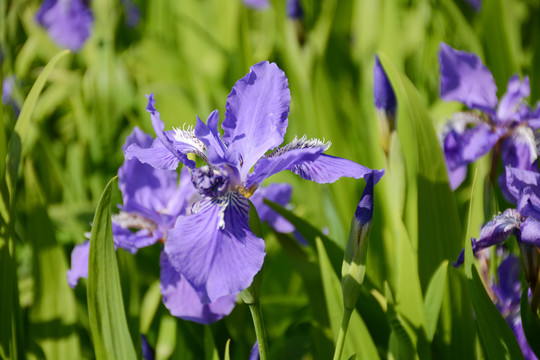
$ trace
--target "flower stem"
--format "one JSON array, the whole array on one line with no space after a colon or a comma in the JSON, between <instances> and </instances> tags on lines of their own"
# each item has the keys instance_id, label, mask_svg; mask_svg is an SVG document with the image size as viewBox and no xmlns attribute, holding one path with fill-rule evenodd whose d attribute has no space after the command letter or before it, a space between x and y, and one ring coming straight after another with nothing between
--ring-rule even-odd
<instances>
[{"instance_id":1,"label":"flower stem","mask_svg":"<svg viewBox=\"0 0 540 360\"><path fill-rule=\"evenodd\" d=\"M334 354L333 360L339 360L341 357L347 331L351 315L352 315L353 309L345 308L344 311L341 328L340 328L337 342L336 347Z\"/></svg>"},{"instance_id":2,"label":"flower stem","mask_svg":"<svg viewBox=\"0 0 540 360\"><path fill-rule=\"evenodd\" d=\"M259 355L261 360L268 360L268 348L266 331L264 325L260 303L256 302L257 303L248 304L252 317L259 349Z\"/></svg>"}]
</instances>

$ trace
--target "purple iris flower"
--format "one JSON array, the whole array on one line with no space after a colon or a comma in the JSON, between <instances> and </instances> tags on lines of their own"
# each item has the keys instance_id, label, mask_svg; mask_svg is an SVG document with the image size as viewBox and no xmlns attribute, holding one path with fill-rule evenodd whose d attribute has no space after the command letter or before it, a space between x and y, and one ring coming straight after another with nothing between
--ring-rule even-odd
<instances>
[{"instance_id":1,"label":"purple iris flower","mask_svg":"<svg viewBox=\"0 0 540 360\"><path fill-rule=\"evenodd\" d=\"M501 214L496 215L493 220L484 225L481 231L478 239L471 238L473 252L477 253L479 250L505 242L511 235L515 236L523 253L528 253L536 247L540 247L540 174L536 172L510 167L506 167L506 180L509 192L517 199L517 209L507 209ZM462 251L454 265L459 266L464 262L464 251ZM525 264L526 270L532 264Z\"/></svg>"},{"instance_id":2,"label":"purple iris flower","mask_svg":"<svg viewBox=\"0 0 540 360\"><path fill-rule=\"evenodd\" d=\"M301 1L299 0L287 0L286 4L287 16L291 19L300 19L302 18L304 14L303 9L301 5Z\"/></svg>"},{"instance_id":3,"label":"purple iris flower","mask_svg":"<svg viewBox=\"0 0 540 360\"><path fill-rule=\"evenodd\" d=\"M45 0L41 5L36 15L36 21L48 31L49 35L57 45L74 51L78 51L82 47L89 36L94 22L93 16L89 4L89 0Z\"/></svg>"},{"instance_id":4,"label":"purple iris flower","mask_svg":"<svg viewBox=\"0 0 540 360\"><path fill-rule=\"evenodd\" d=\"M520 346L525 359L530 360L537 360L537 358L527 342L522 325L520 312L521 284L519 277L521 270L521 266L519 258L514 255L508 255L501 263L497 271L499 281L498 284L493 284L492 288L496 298L496 304L499 310L507 321L513 331Z\"/></svg>"},{"instance_id":5,"label":"purple iris flower","mask_svg":"<svg viewBox=\"0 0 540 360\"><path fill-rule=\"evenodd\" d=\"M443 131L442 142L451 186L453 190L463 182L467 171L467 165L490 151L495 145L500 144L502 160L504 165L530 170L537 168L536 161L538 154L536 143L537 130L540 126L540 104L534 109L525 104L524 99L530 95L529 80L526 76L522 82L516 74L508 82L507 91L499 101L496 96L497 88L492 74L476 55L456 50L442 42L439 54L441 73L441 96L444 100L461 102L476 112L456 114ZM500 180L504 194L505 192L504 173Z\"/></svg>"},{"instance_id":6,"label":"purple iris flower","mask_svg":"<svg viewBox=\"0 0 540 360\"><path fill-rule=\"evenodd\" d=\"M303 178L321 183L331 183L343 176L361 178L374 170L345 159L322 154L331 145L316 139L296 138L289 144L281 147L287 127L290 99L287 77L274 63L262 62L251 67L250 72L235 84L227 100L225 118L222 124L223 136L218 131L219 117L217 111L211 112L206 124L198 118L195 129L178 129L166 132L156 109L153 95L149 95L147 105L157 137L151 148L144 149L134 145L127 149L127 155L160 168L175 169L180 162L191 169L192 180L201 197L187 210L188 216L180 216L173 229L168 231L165 251L172 266L188 280L204 303L212 303L221 297L238 293L250 286L254 276L261 269L265 255L265 242L253 233L248 225L249 211L249 198L259 187L265 179L283 170L290 170ZM207 165L196 168L194 162L186 156L189 152L199 156ZM376 183L385 171L375 171Z\"/></svg>"},{"instance_id":7,"label":"purple iris flower","mask_svg":"<svg viewBox=\"0 0 540 360\"><path fill-rule=\"evenodd\" d=\"M180 175L180 186L176 171L158 169L134 159L127 159L119 170L119 185L123 198L123 206L120 206L120 213L113 216L113 236L115 247L120 247L132 253L143 247L165 241L167 231L173 227L178 217L185 214L185 210L196 192L190 180L189 170L183 169ZM162 252L160 260L161 269L160 286L164 304L174 316L206 324L216 321L229 314L235 306L236 296L226 296L218 298L212 304L202 303L194 288L170 264L166 253ZM87 277L88 271L89 241L75 247L72 254L72 268L67 272L68 284L74 288L80 277ZM141 148L148 148L152 146L153 138L136 127L123 146L124 151L131 145L135 144Z\"/></svg>"},{"instance_id":8,"label":"purple iris flower","mask_svg":"<svg viewBox=\"0 0 540 360\"><path fill-rule=\"evenodd\" d=\"M465 0L473 10L477 11L477 12L481 10L482 4L482 0Z\"/></svg>"}]
</instances>

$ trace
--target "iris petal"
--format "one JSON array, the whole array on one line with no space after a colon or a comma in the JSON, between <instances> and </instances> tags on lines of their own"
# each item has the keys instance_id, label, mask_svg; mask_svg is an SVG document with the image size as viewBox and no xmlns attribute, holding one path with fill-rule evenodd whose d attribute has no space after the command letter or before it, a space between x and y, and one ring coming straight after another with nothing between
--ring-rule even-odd
<instances>
[{"instance_id":1,"label":"iris petal","mask_svg":"<svg viewBox=\"0 0 540 360\"><path fill-rule=\"evenodd\" d=\"M160 259L161 272L160 277L160 288L162 295L164 304L171 313L174 316L204 324L209 324L219 320L230 313L235 306L236 296L232 295L222 297L210 304L203 304L200 299L197 293L185 278L182 277L171 265L165 252L162 252Z\"/></svg>"},{"instance_id":2,"label":"iris petal","mask_svg":"<svg viewBox=\"0 0 540 360\"><path fill-rule=\"evenodd\" d=\"M71 268L67 272L67 279L68 283L71 288L75 288L80 278L87 278L88 274L88 268L89 250L90 242L86 240L86 242L76 245L72 252L71 257Z\"/></svg>"},{"instance_id":3,"label":"iris petal","mask_svg":"<svg viewBox=\"0 0 540 360\"><path fill-rule=\"evenodd\" d=\"M173 267L188 280L204 303L213 303L223 296L234 295L249 287L256 273L261 269L265 255L265 245L263 240L254 235L248 225L249 203L247 199L238 193L229 193L227 203L221 203L216 199L206 199L192 206L196 213L191 215L179 217L174 228L168 232L165 250Z\"/></svg>"},{"instance_id":4,"label":"iris petal","mask_svg":"<svg viewBox=\"0 0 540 360\"><path fill-rule=\"evenodd\" d=\"M283 141L288 123L288 119L290 100L290 92L288 86L288 81L284 73L275 63L261 62L251 67L250 72L241 79L237 81L227 99L225 119L222 125L224 132L223 140L226 145L239 155L242 165L240 172L241 179L244 179L251 168L260 157L268 151L280 145Z\"/></svg>"}]
</instances>

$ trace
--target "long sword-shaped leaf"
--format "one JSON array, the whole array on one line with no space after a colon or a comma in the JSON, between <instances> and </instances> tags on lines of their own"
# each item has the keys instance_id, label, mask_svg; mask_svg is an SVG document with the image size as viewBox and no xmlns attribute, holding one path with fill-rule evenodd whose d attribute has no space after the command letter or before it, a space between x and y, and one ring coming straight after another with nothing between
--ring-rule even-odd
<instances>
[{"instance_id":1,"label":"long sword-shaped leaf","mask_svg":"<svg viewBox=\"0 0 540 360\"><path fill-rule=\"evenodd\" d=\"M109 181L100 199L94 218L90 242L90 247L87 296L90 325L95 352L97 359L135 359L136 355L127 324L123 301L119 275L113 241L111 217L111 191L116 181L116 177Z\"/></svg>"}]
</instances>

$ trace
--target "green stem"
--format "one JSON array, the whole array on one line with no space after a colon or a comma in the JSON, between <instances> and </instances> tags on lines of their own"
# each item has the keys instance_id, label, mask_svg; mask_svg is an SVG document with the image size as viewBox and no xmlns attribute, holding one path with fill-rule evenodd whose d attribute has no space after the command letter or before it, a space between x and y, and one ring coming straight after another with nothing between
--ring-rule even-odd
<instances>
[{"instance_id":1,"label":"green stem","mask_svg":"<svg viewBox=\"0 0 540 360\"><path fill-rule=\"evenodd\" d=\"M344 345L346 335L351 315L352 315L353 309L351 309L345 308L343 317L342 322L341 328L340 328L337 342L336 347L334 354L333 360L339 360L341 357Z\"/></svg>"},{"instance_id":2,"label":"green stem","mask_svg":"<svg viewBox=\"0 0 540 360\"><path fill-rule=\"evenodd\" d=\"M268 360L268 350L267 337L264 325L260 304L257 300L257 302L248 304L252 317L257 339L259 351L260 359L263 360Z\"/></svg>"}]
</instances>

